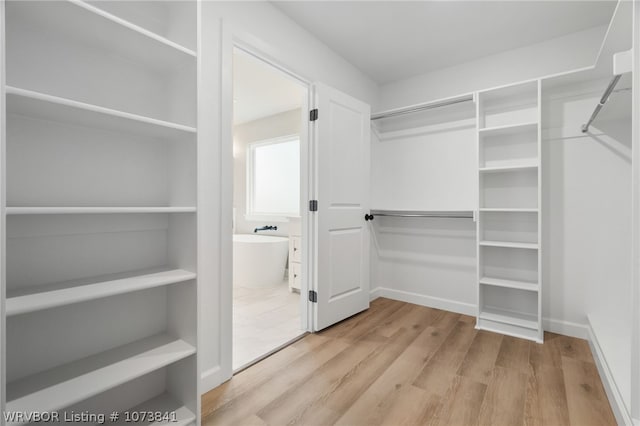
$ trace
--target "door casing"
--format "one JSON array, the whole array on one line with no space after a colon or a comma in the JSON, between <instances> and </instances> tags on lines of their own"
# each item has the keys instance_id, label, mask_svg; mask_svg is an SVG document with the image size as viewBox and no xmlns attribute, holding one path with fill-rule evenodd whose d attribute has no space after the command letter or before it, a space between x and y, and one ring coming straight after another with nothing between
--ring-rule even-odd
<instances>
[{"instance_id":1,"label":"door casing","mask_svg":"<svg viewBox=\"0 0 640 426\"><path fill-rule=\"evenodd\" d=\"M227 22L223 22L222 28L221 81L221 128L220 157L221 189L220 234L221 239L220 256L220 344L219 348L220 370L220 378L223 383L233 376L232 359L233 304L232 281L232 239L233 179L233 52L235 48L247 53L273 67L302 86L306 94L302 103L300 140L301 168L301 207L300 211L301 223L302 262L301 293L301 327L303 331L312 331L312 308L307 296L311 285L312 270L315 266L313 245L316 217L309 212L308 203L315 196L315 185L309 119L308 115L312 105L311 84L309 80L291 71L291 67L277 57L277 49L267 46L263 41L248 33L232 26Z\"/></svg>"}]
</instances>

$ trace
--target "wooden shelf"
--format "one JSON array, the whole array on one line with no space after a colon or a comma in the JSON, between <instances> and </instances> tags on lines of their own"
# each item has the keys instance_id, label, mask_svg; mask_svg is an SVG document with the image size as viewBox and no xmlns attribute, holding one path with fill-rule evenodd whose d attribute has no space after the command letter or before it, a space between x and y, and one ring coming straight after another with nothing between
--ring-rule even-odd
<instances>
[{"instance_id":1,"label":"wooden shelf","mask_svg":"<svg viewBox=\"0 0 640 426\"><path fill-rule=\"evenodd\" d=\"M526 208L480 208L479 211L482 212L500 212L525 213L538 213L539 211L538 209Z\"/></svg>"},{"instance_id":2,"label":"wooden shelf","mask_svg":"<svg viewBox=\"0 0 640 426\"><path fill-rule=\"evenodd\" d=\"M50 30L53 34L65 36L72 43L87 45L113 55L121 56L157 70L168 70L181 68L188 63L195 64L196 52L157 34L109 13L82 0L68 0L51 3L27 2L16 2L10 6L10 13L15 17L19 17L25 25L33 25L39 28Z\"/></svg>"},{"instance_id":3,"label":"wooden shelf","mask_svg":"<svg viewBox=\"0 0 640 426\"><path fill-rule=\"evenodd\" d=\"M488 136L500 136L527 132L536 131L538 127L538 122L524 122L522 123L518 123L506 125L484 128L478 130L481 137Z\"/></svg>"},{"instance_id":4,"label":"wooden shelf","mask_svg":"<svg viewBox=\"0 0 640 426\"><path fill-rule=\"evenodd\" d=\"M184 341L165 334L160 334L92 356L7 384L7 411L28 412L35 411L42 412L59 410L113 388L117 386L183 359L195 353L195 348Z\"/></svg>"},{"instance_id":5,"label":"wooden shelf","mask_svg":"<svg viewBox=\"0 0 640 426\"><path fill-rule=\"evenodd\" d=\"M479 244L480 246L495 247L513 248L528 249L538 249L539 245L536 243L514 242L495 241L480 241Z\"/></svg>"},{"instance_id":6,"label":"wooden shelf","mask_svg":"<svg viewBox=\"0 0 640 426\"><path fill-rule=\"evenodd\" d=\"M540 289L538 283L522 281L501 279L488 277L483 277L479 280L480 284L487 285L502 287L510 288L536 292Z\"/></svg>"},{"instance_id":7,"label":"wooden shelf","mask_svg":"<svg viewBox=\"0 0 640 426\"><path fill-rule=\"evenodd\" d=\"M538 330L538 322L535 316L517 312L501 310L502 309L484 307L481 311L479 317L482 319L508 324L533 330Z\"/></svg>"},{"instance_id":8,"label":"wooden shelf","mask_svg":"<svg viewBox=\"0 0 640 426\"><path fill-rule=\"evenodd\" d=\"M9 316L27 313L81 302L168 285L195 279L196 273L178 269L153 272L138 272L97 277L89 280L53 284L42 286L27 288L30 293L14 295L8 294L6 302L6 315Z\"/></svg>"},{"instance_id":9,"label":"wooden shelf","mask_svg":"<svg viewBox=\"0 0 640 426\"><path fill-rule=\"evenodd\" d=\"M148 412L175 413L175 420L172 419L167 422L155 422L143 421L134 423L139 426L151 425L156 426L165 425L169 424L173 426L186 426L196 421L196 415L190 410L182 404L178 402L172 397L165 393L128 410L124 410L124 412L137 413ZM121 420L110 425L119 426L131 425L131 422L126 422L121 414Z\"/></svg>"},{"instance_id":10,"label":"wooden shelf","mask_svg":"<svg viewBox=\"0 0 640 426\"><path fill-rule=\"evenodd\" d=\"M521 171L534 170L538 168L538 164L525 164L521 165L503 166L491 167L487 167L479 168L480 173L489 173L512 172L516 172Z\"/></svg>"},{"instance_id":11,"label":"wooden shelf","mask_svg":"<svg viewBox=\"0 0 640 426\"><path fill-rule=\"evenodd\" d=\"M61 122L88 127L93 127L123 133L168 139L184 138L195 135L196 128L121 111L19 88L7 86L6 93L7 113L21 115L50 121Z\"/></svg>"},{"instance_id":12,"label":"wooden shelf","mask_svg":"<svg viewBox=\"0 0 640 426\"><path fill-rule=\"evenodd\" d=\"M196 207L6 207L6 215L45 215L68 214L118 214L141 213L191 213L196 212Z\"/></svg>"}]
</instances>

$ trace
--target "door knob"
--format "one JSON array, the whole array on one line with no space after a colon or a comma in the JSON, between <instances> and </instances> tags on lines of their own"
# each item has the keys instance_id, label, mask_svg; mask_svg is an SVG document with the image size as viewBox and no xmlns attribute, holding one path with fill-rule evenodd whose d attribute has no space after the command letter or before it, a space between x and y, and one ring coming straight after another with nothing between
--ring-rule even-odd
<instances>
[{"instance_id":1,"label":"door knob","mask_svg":"<svg viewBox=\"0 0 640 426\"><path fill-rule=\"evenodd\" d=\"M365 214L365 221L369 221L374 219L374 216L371 214Z\"/></svg>"}]
</instances>

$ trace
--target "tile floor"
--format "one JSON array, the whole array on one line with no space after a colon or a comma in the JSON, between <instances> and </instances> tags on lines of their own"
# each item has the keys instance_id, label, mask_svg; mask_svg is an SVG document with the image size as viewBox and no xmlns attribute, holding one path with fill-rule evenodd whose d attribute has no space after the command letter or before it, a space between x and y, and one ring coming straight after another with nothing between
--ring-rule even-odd
<instances>
[{"instance_id":1,"label":"tile floor","mask_svg":"<svg viewBox=\"0 0 640 426\"><path fill-rule=\"evenodd\" d=\"M233 367L234 371L245 366L302 334L300 327L300 293L289 293L287 280L280 285L268 288L259 288L233 287Z\"/></svg>"}]
</instances>

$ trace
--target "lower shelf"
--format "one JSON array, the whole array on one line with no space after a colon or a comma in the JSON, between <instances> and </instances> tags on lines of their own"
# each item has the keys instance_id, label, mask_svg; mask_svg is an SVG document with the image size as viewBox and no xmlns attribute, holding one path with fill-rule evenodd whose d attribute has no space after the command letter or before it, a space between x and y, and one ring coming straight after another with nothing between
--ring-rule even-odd
<instances>
[{"instance_id":1,"label":"lower shelf","mask_svg":"<svg viewBox=\"0 0 640 426\"><path fill-rule=\"evenodd\" d=\"M156 426L169 424L173 426L185 426L196 423L196 415L190 410L174 399L169 394L165 393L159 396L121 413L121 421L111 424L121 426L135 424L139 426L150 425ZM128 418L134 421L127 421L126 411L137 416L140 413L170 413L169 419L160 421L138 420L134 418Z\"/></svg>"},{"instance_id":2,"label":"lower shelf","mask_svg":"<svg viewBox=\"0 0 640 426\"><path fill-rule=\"evenodd\" d=\"M64 365L7 384L7 410L15 412L45 412L59 410L171 364L194 354L196 350L193 346L184 341L165 334L159 334Z\"/></svg>"},{"instance_id":3,"label":"lower shelf","mask_svg":"<svg viewBox=\"0 0 640 426\"><path fill-rule=\"evenodd\" d=\"M515 280L511 280L488 277L482 277L479 281L480 284L501 287L537 292L539 287L538 283L525 281Z\"/></svg>"},{"instance_id":4,"label":"lower shelf","mask_svg":"<svg viewBox=\"0 0 640 426\"><path fill-rule=\"evenodd\" d=\"M522 327L516 325L490 320L488 319L478 318L476 328L483 330L494 332L510 336L534 341L540 343L544 343L538 330Z\"/></svg>"},{"instance_id":5,"label":"lower shelf","mask_svg":"<svg viewBox=\"0 0 640 426\"><path fill-rule=\"evenodd\" d=\"M531 340L542 343L542 334L540 331L540 326L536 316L517 312L509 311L493 308L485 307L480 312L477 323L477 328L495 332L515 337Z\"/></svg>"},{"instance_id":6,"label":"lower shelf","mask_svg":"<svg viewBox=\"0 0 640 426\"><path fill-rule=\"evenodd\" d=\"M538 322L536 316L510 311L485 307L480 313L479 318L493 321L517 326L529 329L538 330Z\"/></svg>"}]
</instances>

